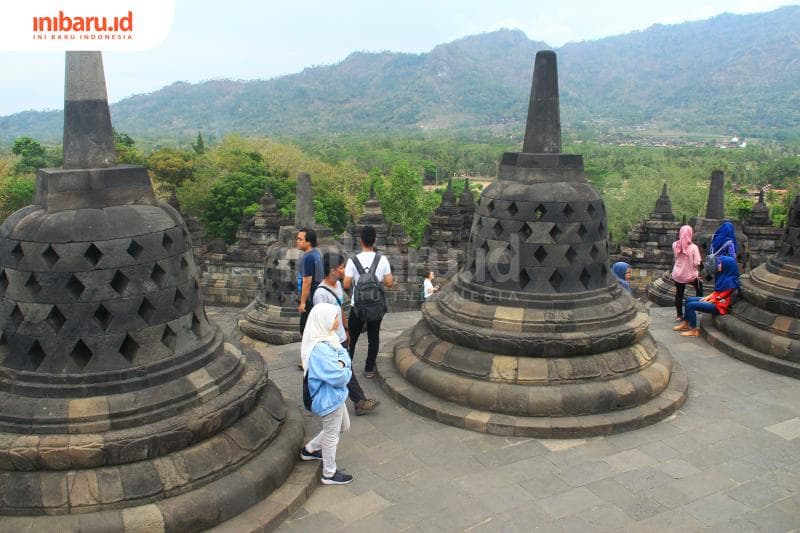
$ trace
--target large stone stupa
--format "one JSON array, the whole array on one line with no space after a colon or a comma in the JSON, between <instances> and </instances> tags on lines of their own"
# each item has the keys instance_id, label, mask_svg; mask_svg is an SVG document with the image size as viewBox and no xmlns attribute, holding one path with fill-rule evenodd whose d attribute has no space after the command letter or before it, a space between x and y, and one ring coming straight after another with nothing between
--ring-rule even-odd
<instances>
[{"instance_id":1,"label":"large stone stupa","mask_svg":"<svg viewBox=\"0 0 800 533\"><path fill-rule=\"evenodd\" d=\"M676 411L686 399L687 377L665 346L657 344L648 332L649 316L617 283L608 265L606 216L603 201L586 180L581 156L562 154L556 57L552 50L537 53L523 151L502 155L498 179L483 191L472 228L465 266L450 284L423 305L421 321L398 338L392 353L381 355L378 369L384 390L398 402L416 412L451 425L495 434L563 438L606 434L637 428L661 419Z\"/></svg>"},{"instance_id":2,"label":"large stone stupa","mask_svg":"<svg viewBox=\"0 0 800 533\"><path fill-rule=\"evenodd\" d=\"M733 304L728 314L701 321L701 329L709 343L732 356L759 367L800 379L800 194L791 205L788 221L778 253L748 275L742 276L738 299Z\"/></svg>"},{"instance_id":3,"label":"large stone stupa","mask_svg":"<svg viewBox=\"0 0 800 533\"><path fill-rule=\"evenodd\" d=\"M100 52L68 52L66 58L63 167L39 170L35 203L12 214L0 228L0 491L0 529L6 531L195 531L209 528L240 513L281 485L292 470L304 432L297 413L289 412L278 389L268 378L262 358L225 341L220 328L206 319L189 234L180 214L165 202L157 201L145 167L115 164L114 145Z\"/></svg>"}]
</instances>

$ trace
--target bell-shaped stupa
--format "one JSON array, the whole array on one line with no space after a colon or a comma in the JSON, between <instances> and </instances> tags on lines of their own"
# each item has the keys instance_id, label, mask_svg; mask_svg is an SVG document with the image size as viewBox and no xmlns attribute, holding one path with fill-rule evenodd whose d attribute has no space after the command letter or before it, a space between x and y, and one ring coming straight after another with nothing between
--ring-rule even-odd
<instances>
[{"instance_id":1,"label":"bell-shaped stupa","mask_svg":"<svg viewBox=\"0 0 800 533\"><path fill-rule=\"evenodd\" d=\"M204 530L235 516L280 486L292 470L303 434L299 414L289 413L259 354L244 352L224 338L219 327L208 321L202 304L190 236L178 211L155 197L147 170L142 166L116 165L101 53L97 52L67 52L63 167L39 170L35 203L12 214L0 228L0 435L0 529L45 531Z\"/></svg>"},{"instance_id":2,"label":"bell-shaped stupa","mask_svg":"<svg viewBox=\"0 0 800 533\"><path fill-rule=\"evenodd\" d=\"M423 305L421 321L400 336L391 354L383 355L378 368L385 390L407 408L448 424L491 433L541 437L572 437L604 434L633 429L660 420L677 410L686 398L687 378L665 347L656 343L648 332L649 316L617 283L608 265L606 216L603 201L586 180L581 156L562 154L555 52L545 51L537 53L523 152L502 155L498 179L482 192L471 234L465 266L450 284Z\"/></svg>"},{"instance_id":3,"label":"bell-shaped stupa","mask_svg":"<svg viewBox=\"0 0 800 533\"><path fill-rule=\"evenodd\" d=\"M738 296L727 315L701 321L701 330L710 343L729 355L759 367L800 379L800 195L797 195L791 207L787 224L778 253L747 275L740 277L741 285Z\"/></svg>"}]
</instances>

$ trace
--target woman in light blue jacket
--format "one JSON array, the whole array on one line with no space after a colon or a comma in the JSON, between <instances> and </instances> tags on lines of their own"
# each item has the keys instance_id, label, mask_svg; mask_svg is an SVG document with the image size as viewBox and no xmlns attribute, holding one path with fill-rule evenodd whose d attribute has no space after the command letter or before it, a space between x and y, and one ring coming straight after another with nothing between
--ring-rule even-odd
<instances>
[{"instance_id":1,"label":"woman in light blue jacket","mask_svg":"<svg viewBox=\"0 0 800 533\"><path fill-rule=\"evenodd\" d=\"M350 422L345 401L349 395L347 386L352 374L350 357L347 350L341 346L337 333L339 314L339 307L326 303L315 304L309 315L303 335L301 347L301 358L304 369L308 375L308 387L312 400L312 412L322 418L322 431L301 449L300 454L302 460L323 460L323 474L321 480L323 484L346 484L352 482L353 476L337 469L335 458L340 433L349 430Z\"/></svg>"}]
</instances>

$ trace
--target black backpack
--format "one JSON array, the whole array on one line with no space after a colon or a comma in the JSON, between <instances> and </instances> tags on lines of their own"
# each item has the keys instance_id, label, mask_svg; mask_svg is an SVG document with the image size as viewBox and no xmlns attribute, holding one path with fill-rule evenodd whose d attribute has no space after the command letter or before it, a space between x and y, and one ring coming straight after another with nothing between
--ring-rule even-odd
<instances>
[{"instance_id":1,"label":"black backpack","mask_svg":"<svg viewBox=\"0 0 800 533\"><path fill-rule=\"evenodd\" d=\"M303 404L306 410L311 411L312 407L312 403L313 399L309 389L308 380L308 372L306 371L303 378Z\"/></svg>"},{"instance_id":2,"label":"black backpack","mask_svg":"<svg viewBox=\"0 0 800 533\"><path fill-rule=\"evenodd\" d=\"M359 278L354 290L354 295L355 299L354 310L355 314L364 322L372 322L381 320L387 311L387 304L383 285L381 280L378 280L375 274L376 269L381 256L377 251L368 272L366 272L356 256L352 258L355 266L359 274Z\"/></svg>"}]
</instances>

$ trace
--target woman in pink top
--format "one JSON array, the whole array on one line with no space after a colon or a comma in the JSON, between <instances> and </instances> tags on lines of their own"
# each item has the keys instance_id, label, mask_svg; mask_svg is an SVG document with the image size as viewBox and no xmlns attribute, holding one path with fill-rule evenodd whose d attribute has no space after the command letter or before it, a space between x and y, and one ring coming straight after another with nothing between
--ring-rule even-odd
<instances>
[{"instance_id":1,"label":"woman in pink top","mask_svg":"<svg viewBox=\"0 0 800 533\"><path fill-rule=\"evenodd\" d=\"M690 284L695 288L696 296L701 297L703 293L703 287L699 277L699 271L702 261L698 246L692 242L693 230L691 226L685 225L679 229L679 239L673 243L672 247L675 258L675 262L671 275L676 287L675 306L677 313L676 321L683 321L683 301L686 285Z\"/></svg>"}]
</instances>

